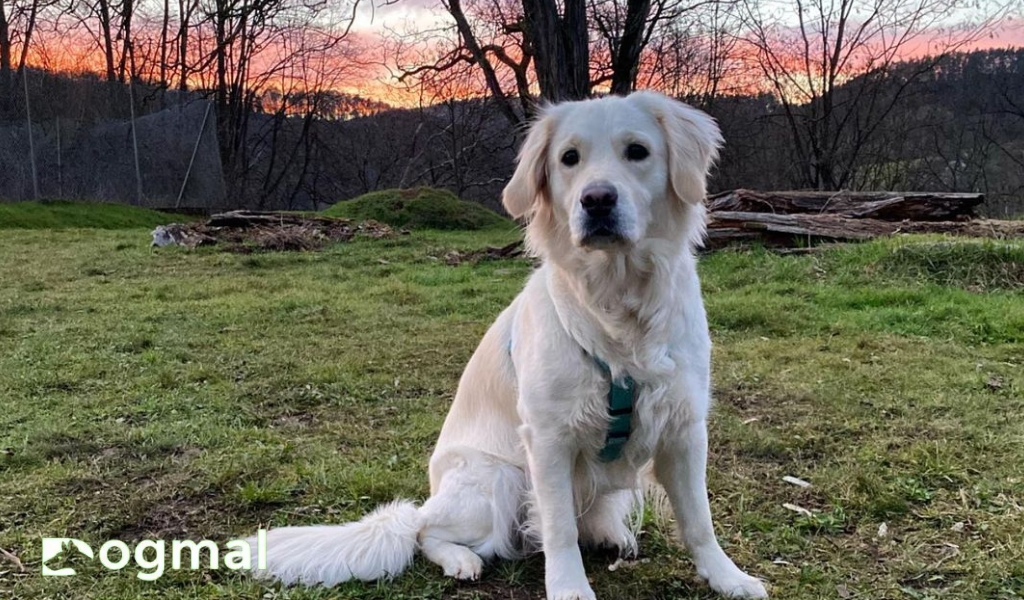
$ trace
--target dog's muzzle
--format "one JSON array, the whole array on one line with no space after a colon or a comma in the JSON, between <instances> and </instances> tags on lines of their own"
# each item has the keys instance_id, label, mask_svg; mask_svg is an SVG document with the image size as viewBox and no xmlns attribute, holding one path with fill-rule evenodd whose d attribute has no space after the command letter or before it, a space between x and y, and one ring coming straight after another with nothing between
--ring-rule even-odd
<instances>
[{"instance_id":1,"label":"dog's muzzle","mask_svg":"<svg viewBox=\"0 0 1024 600\"><path fill-rule=\"evenodd\" d=\"M623 240L616 214L616 208L618 201L618 194L616 188L610 184L604 183L587 185L582 192L580 202L585 214L583 235L580 242L585 246L605 246L617 243Z\"/></svg>"}]
</instances>

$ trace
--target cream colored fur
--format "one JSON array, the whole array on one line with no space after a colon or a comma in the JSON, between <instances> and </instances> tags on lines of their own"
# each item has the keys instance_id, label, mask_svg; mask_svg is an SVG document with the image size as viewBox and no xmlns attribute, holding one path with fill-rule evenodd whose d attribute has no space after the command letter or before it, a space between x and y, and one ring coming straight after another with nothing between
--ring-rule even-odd
<instances>
[{"instance_id":1,"label":"cream colored fur","mask_svg":"<svg viewBox=\"0 0 1024 600\"><path fill-rule=\"evenodd\" d=\"M409 563L415 547L452 577L476 579L487 559L514 557L538 544L545 554L547 597L551 600L594 599L581 559L580 544L616 546L624 553L636 551L635 529L630 519L643 489L642 473L651 469L664 489L699 575L726 597L765 598L763 583L741 571L722 551L714 534L705 482L711 346L692 247L703 236L705 181L722 139L717 126L706 114L653 92L554 105L543 111L523 145L516 171L502 198L511 215L527 220L528 248L544 261L518 296L489 329L467 366L429 464L431 497L419 508L397 503L357 523L333 527L275 529L269 533L267 575L289 583L330 584L352 578L373 579L395 575ZM608 425L606 401L609 382L591 357L603 358L615 377L630 374L640 385L631 435L620 459L605 464L598 459ZM589 242L581 197L592 184L613 185L619 194L614 213L621 239L611 244ZM627 159L628 145L641 144L650 154L641 160ZM571 166L561 161L567 150L576 151L579 161Z\"/></svg>"}]
</instances>

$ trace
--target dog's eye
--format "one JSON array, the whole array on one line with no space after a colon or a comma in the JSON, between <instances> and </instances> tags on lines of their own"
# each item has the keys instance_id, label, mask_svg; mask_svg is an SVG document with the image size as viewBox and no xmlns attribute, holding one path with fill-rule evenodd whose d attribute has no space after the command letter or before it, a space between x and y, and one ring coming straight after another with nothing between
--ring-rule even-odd
<instances>
[{"instance_id":1,"label":"dog's eye","mask_svg":"<svg viewBox=\"0 0 1024 600\"><path fill-rule=\"evenodd\" d=\"M579 163L580 158L578 151L574 149L569 149L562 154L561 161L563 165L571 167Z\"/></svg>"},{"instance_id":2,"label":"dog's eye","mask_svg":"<svg viewBox=\"0 0 1024 600\"><path fill-rule=\"evenodd\" d=\"M645 159L649 156L649 152L647 148L640 144L633 143L628 145L626 149L626 158L631 161L640 161Z\"/></svg>"}]
</instances>

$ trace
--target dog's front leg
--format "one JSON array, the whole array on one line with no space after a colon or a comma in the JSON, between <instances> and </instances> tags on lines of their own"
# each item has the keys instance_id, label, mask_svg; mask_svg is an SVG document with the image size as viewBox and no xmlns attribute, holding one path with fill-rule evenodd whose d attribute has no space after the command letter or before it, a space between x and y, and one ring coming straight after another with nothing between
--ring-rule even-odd
<instances>
[{"instance_id":1,"label":"dog's front leg","mask_svg":"<svg viewBox=\"0 0 1024 600\"><path fill-rule=\"evenodd\" d=\"M706 486L706 468L708 447L706 421L700 421L689 424L674 432L667 433L660 442L655 458L655 475L665 488L678 523L683 543L691 553L698 573L718 593L731 598L768 598L767 593L762 583L739 569L720 547L714 531Z\"/></svg>"},{"instance_id":2,"label":"dog's front leg","mask_svg":"<svg viewBox=\"0 0 1024 600\"><path fill-rule=\"evenodd\" d=\"M579 547L572 486L573 466L576 456L576 446L568 441L568 436L524 425L519 429L527 452L532 483L535 494L545 560L545 576L547 600L596 600L586 576Z\"/></svg>"}]
</instances>

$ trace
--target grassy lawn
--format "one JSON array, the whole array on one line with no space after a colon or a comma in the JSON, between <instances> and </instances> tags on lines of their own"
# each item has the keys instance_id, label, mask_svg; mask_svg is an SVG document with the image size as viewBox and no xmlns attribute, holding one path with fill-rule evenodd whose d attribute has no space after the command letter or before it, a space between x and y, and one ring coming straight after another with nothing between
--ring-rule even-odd
<instances>
[{"instance_id":1,"label":"grassy lawn","mask_svg":"<svg viewBox=\"0 0 1024 600\"><path fill-rule=\"evenodd\" d=\"M352 521L384 500L425 497L427 460L462 367L489 323L517 292L531 267L525 259L448 267L438 258L451 249L473 249L514 239L516 232L420 233L384 241L359 240L317 253L236 255L215 251L150 250L147 229L0 232L0 548L21 558L25 573L0 555L0 598L177 599L195 598L296 599L543 598L542 559L492 565L480 583L453 583L424 561L390 584L348 584L332 590L281 589L226 572L170 571L153 584L138 580L134 565L115 573L84 562L75 578L43 578L40 574L40 537L69 535L97 546L107 539L228 539L253 532L257 526ZM1024 246L915 238L834 249L813 255L779 256L760 251L719 253L703 258L701 269L716 347L710 488L720 539L740 565L771 582L775 598L1021 598L1024 585ZM641 560L610 573L608 555L586 557L600 599L710 598L684 554L650 523L641 541ZM787 474L812 482L806 490L781 481Z\"/></svg>"}]
</instances>

